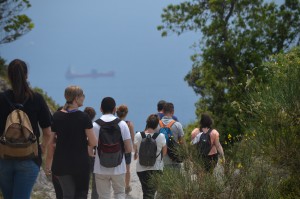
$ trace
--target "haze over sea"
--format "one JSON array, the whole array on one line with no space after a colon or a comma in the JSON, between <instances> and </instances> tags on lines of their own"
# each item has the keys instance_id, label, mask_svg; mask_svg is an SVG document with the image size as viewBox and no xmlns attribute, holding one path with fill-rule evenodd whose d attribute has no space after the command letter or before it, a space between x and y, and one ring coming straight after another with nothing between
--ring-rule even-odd
<instances>
[{"instance_id":1,"label":"haze over sea","mask_svg":"<svg viewBox=\"0 0 300 199\"><path fill-rule=\"evenodd\" d=\"M43 0L30 0L32 7L25 12L33 21L35 25L33 30L15 42L0 46L0 55L9 62L16 58L22 59L28 63L30 69L29 74L29 81L32 86L41 88L60 105L65 104L64 89L70 85L78 85L83 88L86 97L82 111L85 106L91 106L96 108L98 118L101 114L99 108L102 98L108 96L115 98L117 105L126 104L129 108L127 119L133 121L135 125L135 130L143 130L147 116L152 113L156 113L156 104L161 99L173 102L175 106L175 114L184 125L195 120L195 103L199 98L184 80L184 76L191 70L192 64L189 58L194 52L190 47L200 37L190 33L178 37L174 34L163 39L156 27L162 23L160 17L163 8L172 3L178 3L178 0L155 0L151 1L141 0L120 1L114 0L105 1L97 0L84 1L58 0L47 1ZM66 79L65 74L69 67L76 72L84 74L96 69L98 73L112 71L116 72L114 77Z\"/></svg>"}]
</instances>

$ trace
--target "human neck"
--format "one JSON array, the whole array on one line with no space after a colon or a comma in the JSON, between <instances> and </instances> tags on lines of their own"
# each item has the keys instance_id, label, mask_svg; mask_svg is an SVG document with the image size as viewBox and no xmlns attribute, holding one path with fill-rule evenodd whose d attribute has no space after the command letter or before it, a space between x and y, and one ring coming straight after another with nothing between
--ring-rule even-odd
<instances>
[{"instance_id":1,"label":"human neck","mask_svg":"<svg viewBox=\"0 0 300 199\"><path fill-rule=\"evenodd\" d=\"M149 134L155 133L155 130L151 128L149 128L145 130L145 133L151 133Z\"/></svg>"}]
</instances>

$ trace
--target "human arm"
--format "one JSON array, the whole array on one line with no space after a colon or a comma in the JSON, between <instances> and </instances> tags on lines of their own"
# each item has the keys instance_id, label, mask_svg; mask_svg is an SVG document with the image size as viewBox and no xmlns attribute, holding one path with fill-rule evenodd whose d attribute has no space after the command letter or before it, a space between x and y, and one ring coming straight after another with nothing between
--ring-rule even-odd
<instances>
[{"instance_id":1,"label":"human arm","mask_svg":"<svg viewBox=\"0 0 300 199\"><path fill-rule=\"evenodd\" d=\"M225 158L223 148L219 140L219 134L217 130L213 129L211 133L211 134L213 137L213 144L216 148L221 157L223 163L225 163Z\"/></svg>"},{"instance_id":2,"label":"human arm","mask_svg":"<svg viewBox=\"0 0 300 199\"><path fill-rule=\"evenodd\" d=\"M134 142L134 135L135 137L134 128L134 124L131 122L130 121L128 125L130 133L132 141L133 144Z\"/></svg>"},{"instance_id":3,"label":"human arm","mask_svg":"<svg viewBox=\"0 0 300 199\"><path fill-rule=\"evenodd\" d=\"M135 144L133 145L134 151L134 159L135 161L138 157L138 155L137 144Z\"/></svg>"},{"instance_id":4,"label":"human arm","mask_svg":"<svg viewBox=\"0 0 300 199\"><path fill-rule=\"evenodd\" d=\"M225 163L225 158L223 149L221 143L220 143L218 138L215 142L215 145L217 150L221 157L223 163Z\"/></svg>"},{"instance_id":5,"label":"human arm","mask_svg":"<svg viewBox=\"0 0 300 199\"><path fill-rule=\"evenodd\" d=\"M165 144L162 148L162 155L163 157L166 156L167 152L167 146Z\"/></svg>"},{"instance_id":6,"label":"human arm","mask_svg":"<svg viewBox=\"0 0 300 199\"><path fill-rule=\"evenodd\" d=\"M47 175L51 175L51 170L53 159L56 143L56 138L55 140L56 134L53 132L52 131L53 137L52 135L49 141L49 144L47 148L47 152L45 162L45 174Z\"/></svg>"},{"instance_id":7,"label":"human arm","mask_svg":"<svg viewBox=\"0 0 300 199\"><path fill-rule=\"evenodd\" d=\"M42 128L43 136L41 146L42 154L44 154L45 155L49 144L53 141L51 140L54 139L54 135L51 131L51 127L49 126L50 127Z\"/></svg>"},{"instance_id":8,"label":"human arm","mask_svg":"<svg viewBox=\"0 0 300 199\"><path fill-rule=\"evenodd\" d=\"M93 128L89 129L85 129L85 132L88 139L88 145L93 148L95 146L97 146L97 139L94 133Z\"/></svg>"},{"instance_id":9,"label":"human arm","mask_svg":"<svg viewBox=\"0 0 300 199\"><path fill-rule=\"evenodd\" d=\"M125 153L131 153L132 152L132 148L131 139L126 139L128 140L124 140L124 145Z\"/></svg>"}]
</instances>

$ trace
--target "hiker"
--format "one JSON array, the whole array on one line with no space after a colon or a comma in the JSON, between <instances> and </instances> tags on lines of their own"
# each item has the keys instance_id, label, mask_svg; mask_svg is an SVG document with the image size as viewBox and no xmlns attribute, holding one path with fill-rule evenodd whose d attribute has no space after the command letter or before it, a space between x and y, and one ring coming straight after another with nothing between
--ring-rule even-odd
<instances>
[{"instance_id":1,"label":"hiker","mask_svg":"<svg viewBox=\"0 0 300 199\"><path fill-rule=\"evenodd\" d=\"M135 137L134 129L134 125L132 121L126 120L125 120L128 113L128 107L125 105L120 105L117 109L117 115L120 119L125 121L129 128L130 133L131 137L132 143L134 143L134 135ZM128 194L131 190L132 192L132 187L130 185L131 174L130 171L130 164L126 164L126 168L125 183L125 193ZM125 154L125 158L130 158L131 160L131 153L127 153L129 154Z\"/></svg>"},{"instance_id":2,"label":"hiker","mask_svg":"<svg viewBox=\"0 0 300 199\"><path fill-rule=\"evenodd\" d=\"M159 117L159 119L162 119L163 115L164 117L163 108L164 106L167 102L164 100L160 100L157 104L157 109L158 113L157 114ZM178 118L174 115L173 114L172 119L175 119L173 120L178 121Z\"/></svg>"},{"instance_id":3,"label":"hiker","mask_svg":"<svg viewBox=\"0 0 300 199\"><path fill-rule=\"evenodd\" d=\"M93 172L95 159L95 153L96 147L92 147L88 146L88 150L90 162L90 174L92 177L91 188L92 186L91 199L98 199L99 197L99 196L96 189L95 176ZM94 108L92 107L84 107L86 108L82 111L86 113L87 113L92 123L96 115L96 112Z\"/></svg>"},{"instance_id":4,"label":"hiker","mask_svg":"<svg viewBox=\"0 0 300 199\"><path fill-rule=\"evenodd\" d=\"M215 129L212 128L213 122L212 118L207 114L203 113L200 120L199 125L200 123L200 129L202 129L202 133L197 134L193 141L193 144L197 144L197 148L199 149L200 157L201 158L202 158L204 164L204 168L207 172L211 172L216 166L218 162L218 157L220 154L223 163L225 163L225 158L222 146L220 143L219 138L219 132ZM205 147L205 144L203 140L206 140L205 137L209 138L208 141L208 147ZM202 145L204 147L204 149L200 149ZM206 152L201 152L203 151L208 151Z\"/></svg>"},{"instance_id":5,"label":"hiker","mask_svg":"<svg viewBox=\"0 0 300 199\"><path fill-rule=\"evenodd\" d=\"M130 164L131 159L125 159L125 153L131 153L132 149L130 132L128 126L125 121L121 120L114 115L116 111L116 105L115 100L111 97L106 97L102 99L101 104L100 110L103 114L100 118L93 123L93 129L95 134L98 139L98 144L95 157L94 173L95 173L97 191L100 199L107 199L111 198L111 186L113 189L114 198L119 199L125 199L125 182L126 164Z\"/></svg>"},{"instance_id":6,"label":"hiker","mask_svg":"<svg viewBox=\"0 0 300 199\"><path fill-rule=\"evenodd\" d=\"M163 112L164 116L162 118L160 122L160 128L167 125L172 122L173 123L170 127L171 133L172 131L172 136L176 143L183 144L184 142L184 138L183 140L184 133L182 125L180 122L176 121L172 118L174 114L174 107L173 103L167 102L166 102L163 108ZM165 167L177 168L181 168L181 164L179 162L172 160L168 154L167 154L165 158L164 159L164 163Z\"/></svg>"},{"instance_id":7,"label":"hiker","mask_svg":"<svg viewBox=\"0 0 300 199\"><path fill-rule=\"evenodd\" d=\"M97 145L97 140L93 132L93 126L91 120L87 114L79 110L79 107L83 106L85 96L82 89L78 86L70 86L65 89L64 95L66 102L62 110L55 112L53 115L52 131L57 138L56 146L53 159L52 170L53 174L58 177L58 179L63 191L63 198L87 198L89 187L89 165L88 146L93 147ZM54 138L51 143L55 143Z\"/></svg>"},{"instance_id":8,"label":"hiker","mask_svg":"<svg viewBox=\"0 0 300 199\"><path fill-rule=\"evenodd\" d=\"M18 58L9 63L7 70L8 74L8 78L12 88L0 94L0 136L2 136L5 130L7 116L12 112L13 108L12 106L23 106L20 109L26 113L30 121L32 127L33 133L36 137L36 141L31 144L34 144L37 150L33 157L18 159L12 159L0 158L0 186L4 199L18 198L29 199L38 175L42 161L42 153L45 153L51 138L51 114L47 105L42 95L32 90L27 82L28 78L28 69L26 63ZM40 132L39 128L40 126L43 134L41 146L39 143ZM5 152L4 151L1 146L1 153ZM0 145L5 147L2 141Z\"/></svg>"},{"instance_id":9,"label":"hiker","mask_svg":"<svg viewBox=\"0 0 300 199\"><path fill-rule=\"evenodd\" d=\"M137 132L135 136L134 143L134 158L135 160L143 158L143 155L148 155L143 153L141 148L143 139L142 135L143 133L145 137L149 135L153 138L155 134L155 140L156 144L154 152L154 156L152 155L155 161L149 160L153 162L152 164L148 164L145 167L142 162L138 161L136 163L136 169L142 188L143 194L143 198L146 199L154 198L155 193L158 187L153 186L149 181L149 180L153 174L162 173L164 165L163 158L167 152L166 141L165 136L157 131L158 129L159 119L157 114L151 114L147 119L146 124L146 128L144 132ZM150 150L149 146L146 150Z\"/></svg>"}]
</instances>

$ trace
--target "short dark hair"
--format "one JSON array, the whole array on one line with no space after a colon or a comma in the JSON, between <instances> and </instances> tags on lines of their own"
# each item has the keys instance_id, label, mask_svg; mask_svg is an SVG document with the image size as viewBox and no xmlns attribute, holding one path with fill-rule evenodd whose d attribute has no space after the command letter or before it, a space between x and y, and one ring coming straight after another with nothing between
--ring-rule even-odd
<instances>
[{"instance_id":1,"label":"short dark hair","mask_svg":"<svg viewBox=\"0 0 300 199\"><path fill-rule=\"evenodd\" d=\"M157 114L150 114L152 115L148 116L146 123L146 130L147 128L156 129L159 123L159 118Z\"/></svg>"},{"instance_id":2,"label":"short dark hair","mask_svg":"<svg viewBox=\"0 0 300 199\"><path fill-rule=\"evenodd\" d=\"M164 100L160 100L157 104L157 109L158 111L162 111L165 103L167 102Z\"/></svg>"},{"instance_id":3,"label":"short dark hair","mask_svg":"<svg viewBox=\"0 0 300 199\"><path fill-rule=\"evenodd\" d=\"M201 115L200 124L200 128L211 128L213 123L213 121L211 117L206 113L204 113Z\"/></svg>"},{"instance_id":4,"label":"short dark hair","mask_svg":"<svg viewBox=\"0 0 300 199\"><path fill-rule=\"evenodd\" d=\"M163 112L164 114L169 113L175 112L174 111L174 107L173 103L169 102L166 102L163 108Z\"/></svg>"},{"instance_id":5,"label":"short dark hair","mask_svg":"<svg viewBox=\"0 0 300 199\"><path fill-rule=\"evenodd\" d=\"M108 113L112 113L115 107L116 107L116 103L114 99L111 97L107 97L103 98L103 99L101 103L101 108L104 114Z\"/></svg>"}]
</instances>

